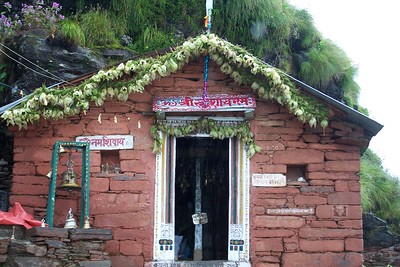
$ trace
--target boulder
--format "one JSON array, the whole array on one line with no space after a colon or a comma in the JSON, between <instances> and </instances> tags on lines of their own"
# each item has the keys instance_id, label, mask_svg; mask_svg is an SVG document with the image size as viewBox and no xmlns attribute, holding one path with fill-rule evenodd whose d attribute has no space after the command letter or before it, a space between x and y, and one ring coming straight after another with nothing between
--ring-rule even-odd
<instances>
[{"instance_id":1,"label":"boulder","mask_svg":"<svg viewBox=\"0 0 400 267\"><path fill-rule=\"evenodd\" d=\"M24 267L28 266L37 267L59 267L63 266L62 262L58 260L54 259L43 258L37 257L32 257L17 256L13 257L9 257L9 259L7 259L7 261L4 266L15 267ZM77 265L72 265L75 266Z\"/></svg>"},{"instance_id":2,"label":"boulder","mask_svg":"<svg viewBox=\"0 0 400 267\"><path fill-rule=\"evenodd\" d=\"M30 93L35 89L43 85L50 86L58 83L62 81L68 81L88 73L96 71L106 66L106 60L89 49L74 45L62 39L49 37L47 33L41 30L33 30L20 33L13 41L9 43L10 48L17 52L12 57L23 64L18 64L14 61L10 62L12 65L12 80L19 90L23 90L26 94ZM38 74L43 73L45 76Z\"/></svg>"},{"instance_id":3,"label":"boulder","mask_svg":"<svg viewBox=\"0 0 400 267\"><path fill-rule=\"evenodd\" d=\"M400 242L400 238L391 232L386 222L378 217L371 213L363 213L363 232L364 246L365 250L372 250L380 248L387 248L396 244Z\"/></svg>"},{"instance_id":4,"label":"boulder","mask_svg":"<svg viewBox=\"0 0 400 267\"><path fill-rule=\"evenodd\" d=\"M102 56L108 60L119 61L121 61L125 59L131 58L135 55L132 51L124 49L114 49L104 48L102 51Z\"/></svg>"}]
</instances>

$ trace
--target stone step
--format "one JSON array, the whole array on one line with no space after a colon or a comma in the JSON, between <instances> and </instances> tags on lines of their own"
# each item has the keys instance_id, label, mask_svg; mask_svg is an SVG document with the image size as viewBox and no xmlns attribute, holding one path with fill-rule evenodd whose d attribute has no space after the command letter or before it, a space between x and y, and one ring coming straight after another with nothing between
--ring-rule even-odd
<instances>
[{"instance_id":1,"label":"stone step","mask_svg":"<svg viewBox=\"0 0 400 267\"><path fill-rule=\"evenodd\" d=\"M152 267L236 267L240 266L240 263L238 262L217 261L180 261L178 262L173 262L153 263Z\"/></svg>"}]
</instances>

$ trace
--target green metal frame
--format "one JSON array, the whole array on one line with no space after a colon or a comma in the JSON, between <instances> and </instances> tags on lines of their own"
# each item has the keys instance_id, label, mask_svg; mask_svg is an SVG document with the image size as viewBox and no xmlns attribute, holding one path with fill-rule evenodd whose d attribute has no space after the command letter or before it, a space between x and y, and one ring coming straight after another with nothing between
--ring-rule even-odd
<instances>
[{"instance_id":1,"label":"green metal frame","mask_svg":"<svg viewBox=\"0 0 400 267\"><path fill-rule=\"evenodd\" d=\"M78 142L60 141L56 141L53 147L52 156L52 163L51 180L49 188L47 207L46 223L47 223L49 227L53 227L54 217L54 212L56 187L57 173L58 167L60 145L66 148L78 150L82 150L82 185L80 207L80 223L79 225L82 229L86 217L89 217L89 205L90 183L90 143L86 142Z\"/></svg>"}]
</instances>

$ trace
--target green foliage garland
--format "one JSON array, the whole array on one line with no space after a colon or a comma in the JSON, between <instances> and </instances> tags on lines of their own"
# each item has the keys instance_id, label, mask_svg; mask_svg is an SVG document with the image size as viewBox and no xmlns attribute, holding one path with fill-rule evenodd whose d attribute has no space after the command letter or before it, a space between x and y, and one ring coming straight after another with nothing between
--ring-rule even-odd
<instances>
[{"instance_id":1,"label":"green foliage garland","mask_svg":"<svg viewBox=\"0 0 400 267\"><path fill-rule=\"evenodd\" d=\"M102 106L105 100L115 98L119 101L127 101L129 94L134 93L142 93L145 87L150 84L156 79L168 76L180 69L192 59L201 55L209 54L214 61L219 65L222 72L230 76L239 84L247 84L262 98L277 102L287 107L290 112L297 116L300 121L309 123L310 127L316 127L319 123L324 129L328 124L327 116L328 112L327 107L298 91L282 72L266 64L239 46L234 45L212 34L204 34L187 41L169 53L155 58L151 57L128 61L106 70L101 70L83 83L75 87L67 87L61 90L55 88L49 89L44 87L34 91L29 98L17 106L5 112L1 117L10 125L16 125L27 128L27 124L38 120L42 117L46 119L59 119L65 116L75 115L81 112L85 114L89 108L89 102L93 101L97 106Z\"/></svg>"},{"instance_id":2,"label":"green foliage garland","mask_svg":"<svg viewBox=\"0 0 400 267\"><path fill-rule=\"evenodd\" d=\"M162 132L168 136L182 137L185 136L200 133L208 133L213 139L222 139L236 137L240 139L244 143L247 150L247 154L249 158L261 151L260 147L255 144L254 136L250 128L250 124L248 121L238 122L230 122L218 121L202 117L202 118L183 125L180 124L176 125L163 121L158 120L151 128L150 132L154 139L153 148L153 152L157 153L161 152L162 146L162 141L159 132Z\"/></svg>"}]
</instances>

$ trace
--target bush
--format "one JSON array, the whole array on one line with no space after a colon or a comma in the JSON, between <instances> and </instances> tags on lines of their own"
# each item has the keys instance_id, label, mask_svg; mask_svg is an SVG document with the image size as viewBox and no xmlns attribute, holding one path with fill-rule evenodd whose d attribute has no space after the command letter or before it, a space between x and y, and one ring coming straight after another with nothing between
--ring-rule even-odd
<instances>
[{"instance_id":1,"label":"bush","mask_svg":"<svg viewBox=\"0 0 400 267\"><path fill-rule=\"evenodd\" d=\"M154 26L155 27L150 27L146 28L136 40L132 47L135 51L139 53L143 53L156 50L174 45L175 43L174 35L172 34L168 34L164 32L159 30Z\"/></svg>"},{"instance_id":2,"label":"bush","mask_svg":"<svg viewBox=\"0 0 400 267\"><path fill-rule=\"evenodd\" d=\"M77 21L71 20L66 20L61 23L61 25L60 30L59 30L62 35L69 40L72 44L76 45L85 46L86 40L85 35L81 27L78 23Z\"/></svg>"},{"instance_id":3,"label":"bush","mask_svg":"<svg viewBox=\"0 0 400 267\"><path fill-rule=\"evenodd\" d=\"M369 149L367 149L361 159L361 168L360 172L361 182L361 195L363 212L371 212L388 222L391 229L397 233L400 233L400 227L399 223L400 217L400 184L398 178L392 176L383 170L381 159Z\"/></svg>"},{"instance_id":4,"label":"bush","mask_svg":"<svg viewBox=\"0 0 400 267\"><path fill-rule=\"evenodd\" d=\"M87 46L92 48L97 47L104 46L108 47L113 46L120 46L119 42L114 32L113 24L114 24L111 17L107 11L100 8L95 8L86 13L82 14L80 18L81 26L85 35L86 41Z\"/></svg>"},{"instance_id":5,"label":"bush","mask_svg":"<svg viewBox=\"0 0 400 267\"><path fill-rule=\"evenodd\" d=\"M23 3L21 8L20 15L16 14L12 14L12 5L8 2L4 3L3 6L6 11L2 12L0 18L0 31L1 35L0 40L13 34L17 31L23 29L40 29L47 30L54 33L55 31L57 22L63 20L64 16L60 14L62 6L56 2L53 2L51 6L48 7L44 5L44 0L38 0L32 5L28 5Z\"/></svg>"},{"instance_id":6,"label":"bush","mask_svg":"<svg viewBox=\"0 0 400 267\"><path fill-rule=\"evenodd\" d=\"M38 28L45 29L51 31L55 29L57 22L64 19L63 15L59 14L62 8L63 7L54 1L50 7L44 7L44 0L39 0L33 5L22 4L22 10L21 8L22 15L21 19L24 26L28 28Z\"/></svg>"}]
</instances>

